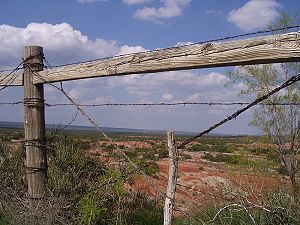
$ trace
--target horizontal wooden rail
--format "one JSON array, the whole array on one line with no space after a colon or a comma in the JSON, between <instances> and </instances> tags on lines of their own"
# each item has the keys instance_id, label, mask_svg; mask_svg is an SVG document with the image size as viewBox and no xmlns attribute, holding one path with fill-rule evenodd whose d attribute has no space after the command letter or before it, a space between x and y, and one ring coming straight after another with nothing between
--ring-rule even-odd
<instances>
[{"instance_id":1,"label":"horizontal wooden rail","mask_svg":"<svg viewBox=\"0 0 300 225\"><path fill-rule=\"evenodd\" d=\"M241 40L235 40L223 42L199 44L192 45L175 48L170 48L115 57L76 64L63 66L39 72L39 77L35 77L33 83L38 84L49 82L54 82L72 80L96 77L112 76L169 71L183 70L205 68L246 65L291 62L300 61L300 32L293 32L289 33L250 38Z\"/></svg>"}]
</instances>

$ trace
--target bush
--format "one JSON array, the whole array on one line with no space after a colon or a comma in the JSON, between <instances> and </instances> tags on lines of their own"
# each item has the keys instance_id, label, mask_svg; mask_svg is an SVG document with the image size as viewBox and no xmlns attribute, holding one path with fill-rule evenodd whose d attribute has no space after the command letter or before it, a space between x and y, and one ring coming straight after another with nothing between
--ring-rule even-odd
<instances>
[{"instance_id":1,"label":"bush","mask_svg":"<svg viewBox=\"0 0 300 225\"><path fill-rule=\"evenodd\" d=\"M124 186L125 183L131 173L127 167L109 168L87 154L91 143L77 139L71 138L70 135L63 133L53 133L48 138L49 147L48 180L46 197L43 200L45 204L41 204L36 208L31 208L27 203L26 193L27 191L24 178L24 151L12 152L4 145L0 144L0 177L1 181L0 190L0 209L3 208L3 211L0 210L0 224L77 224L147 224L147 221L157 222L161 223L161 211L156 208L157 204L154 202L148 204L146 200L137 200L135 195L127 192ZM151 175L158 172L158 166L154 163L143 162L142 164L147 174ZM131 207L134 201L140 201L140 208L135 208ZM135 220L130 216L135 215ZM134 223L130 221L141 221ZM143 199L140 195L139 199Z\"/></svg>"},{"instance_id":2,"label":"bush","mask_svg":"<svg viewBox=\"0 0 300 225\"><path fill-rule=\"evenodd\" d=\"M234 147L230 145L230 146L225 145L222 143L218 143L218 142L209 146L205 144L195 144L188 148L188 151L203 151L216 152L220 152L229 153L233 152L235 148Z\"/></svg>"},{"instance_id":3,"label":"bush","mask_svg":"<svg viewBox=\"0 0 300 225\"><path fill-rule=\"evenodd\" d=\"M246 224L252 225L251 224L269 225L271 224L282 225L289 225L300 224L300 201L299 196L295 196L291 195L284 190L275 190L265 196L265 199L262 199L257 203L252 204L251 202L229 202L226 204L207 208L194 216L188 219L176 219L174 224L178 225L189 224L191 223L196 224L212 224L225 225L229 224L233 225Z\"/></svg>"},{"instance_id":4,"label":"bush","mask_svg":"<svg viewBox=\"0 0 300 225\"><path fill-rule=\"evenodd\" d=\"M215 145L211 146L210 151L217 152L230 153L234 151L234 150L233 146L230 146L230 147L226 145L222 144L217 144L219 145Z\"/></svg>"},{"instance_id":5,"label":"bush","mask_svg":"<svg viewBox=\"0 0 300 225\"><path fill-rule=\"evenodd\" d=\"M263 154L267 154L271 151L267 148L253 147L249 148L247 150L252 153L258 155Z\"/></svg>"},{"instance_id":6,"label":"bush","mask_svg":"<svg viewBox=\"0 0 300 225\"><path fill-rule=\"evenodd\" d=\"M188 151L209 151L209 146L201 144L196 144L192 145L192 146L188 148Z\"/></svg>"},{"instance_id":7,"label":"bush","mask_svg":"<svg viewBox=\"0 0 300 225\"><path fill-rule=\"evenodd\" d=\"M147 161L144 159L139 159L141 160L136 160L136 162L135 162L140 169L144 171L147 175L151 176L159 172L159 168L155 161Z\"/></svg>"},{"instance_id":8,"label":"bush","mask_svg":"<svg viewBox=\"0 0 300 225\"><path fill-rule=\"evenodd\" d=\"M126 204L127 210L125 214L124 221L121 222L122 225L146 225L159 224L163 224L163 210L158 208L157 207L158 202L154 199L153 199L142 193L136 193L129 201L127 205Z\"/></svg>"},{"instance_id":9,"label":"bush","mask_svg":"<svg viewBox=\"0 0 300 225\"><path fill-rule=\"evenodd\" d=\"M157 150L158 154L159 159L160 158L164 158L168 157L168 153L169 154L167 149L165 148L160 148Z\"/></svg>"},{"instance_id":10,"label":"bush","mask_svg":"<svg viewBox=\"0 0 300 225\"><path fill-rule=\"evenodd\" d=\"M181 155L180 153L180 158L184 160L191 159L192 159L191 155L183 153Z\"/></svg>"},{"instance_id":11,"label":"bush","mask_svg":"<svg viewBox=\"0 0 300 225\"><path fill-rule=\"evenodd\" d=\"M242 156L238 155L228 155L220 153L218 153L214 156L213 154L209 153L205 153L203 157L204 159L215 162L223 162L231 164L242 164L243 161Z\"/></svg>"}]
</instances>

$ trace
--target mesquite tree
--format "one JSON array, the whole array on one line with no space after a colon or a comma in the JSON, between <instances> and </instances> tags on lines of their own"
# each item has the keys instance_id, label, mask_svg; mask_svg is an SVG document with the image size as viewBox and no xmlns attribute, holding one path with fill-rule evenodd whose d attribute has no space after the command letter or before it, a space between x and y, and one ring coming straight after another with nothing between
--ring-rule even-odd
<instances>
[{"instance_id":1,"label":"mesquite tree","mask_svg":"<svg viewBox=\"0 0 300 225\"><path fill-rule=\"evenodd\" d=\"M294 194L295 194L299 191L299 187L297 179L297 173L300 168L300 164L298 160L300 139L299 135L300 131L300 106L291 104L292 103L300 103L300 84L296 83L275 94L265 101L266 104L257 106L254 110L254 117L250 124L261 129L272 141L275 146L276 153L289 177L291 181ZM283 63L281 64L244 66L237 67L235 70L228 71L228 75L230 79L228 85L236 83L243 83L245 88L239 92L240 95L246 97L259 97L268 93L275 87L287 80L291 77L300 73L300 63ZM287 14L283 13L280 19L275 23L270 23L269 28L279 28L294 25L296 21L296 17L292 18ZM277 104L287 103L287 105L279 105Z\"/></svg>"}]
</instances>

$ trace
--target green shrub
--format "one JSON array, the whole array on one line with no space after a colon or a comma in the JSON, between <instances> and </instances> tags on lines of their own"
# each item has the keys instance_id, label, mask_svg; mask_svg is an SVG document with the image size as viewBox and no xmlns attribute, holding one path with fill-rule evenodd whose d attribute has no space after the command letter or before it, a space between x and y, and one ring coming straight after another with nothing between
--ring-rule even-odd
<instances>
[{"instance_id":1,"label":"green shrub","mask_svg":"<svg viewBox=\"0 0 300 225\"><path fill-rule=\"evenodd\" d=\"M267 159L271 161L276 163L280 163L281 161L278 153L274 150L273 151L269 151L266 156Z\"/></svg>"},{"instance_id":2,"label":"green shrub","mask_svg":"<svg viewBox=\"0 0 300 225\"><path fill-rule=\"evenodd\" d=\"M262 199L261 198L259 202L252 205L248 203L244 204L243 202L229 202L223 205L213 207L209 207L192 216L187 219L176 219L174 222L175 225L192 224L209 224L228 225L226 224L235 225L246 224L252 225L256 224L265 225L289 225L300 224L300 201L299 196L295 196L291 195L285 190L276 190L268 194Z\"/></svg>"},{"instance_id":3,"label":"green shrub","mask_svg":"<svg viewBox=\"0 0 300 225\"><path fill-rule=\"evenodd\" d=\"M169 154L167 149L165 148L160 148L157 150L158 154L159 159L160 158L164 158L168 157L168 153Z\"/></svg>"},{"instance_id":4,"label":"green shrub","mask_svg":"<svg viewBox=\"0 0 300 225\"><path fill-rule=\"evenodd\" d=\"M196 144L192 145L192 146L188 148L188 151L209 151L209 146L201 144Z\"/></svg>"},{"instance_id":5,"label":"green shrub","mask_svg":"<svg viewBox=\"0 0 300 225\"><path fill-rule=\"evenodd\" d=\"M180 154L181 159L185 160L190 159L192 159L191 155L185 153L181 153L183 154Z\"/></svg>"},{"instance_id":6,"label":"green shrub","mask_svg":"<svg viewBox=\"0 0 300 225\"><path fill-rule=\"evenodd\" d=\"M229 153L234 151L234 148L231 146L229 147L223 144L219 144L217 145L212 145L209 150L213 152L218 152Z\"/></svg>"},{"instance_id":7,"label":"green shrub","mask_svg":"<svg viewBox=\"0 0 300 225\"><path fill-rule=\"evenodd\" d=\"M136 161L137 166L142 170L148 175L150 176L155 174L159 172L159 168L155 161L147 161L144 159L140 159Z\"/></svg>"},{"instance_id":8,"label":"green shrub","mask_svg":"<svg viewBox=\"0 0 300 225\"><path fill-rule=\"evenodd\" d=\"M255 147L251 147L247 149L248 151L254 154L258 155L262 154L266 154L269 153L270 150L267 148Z\"/></svg>"},{"instance_id":9,"label":"green shrub","mask_svg":"<svg viewBox=\"0 0 300 225\"><path fill-rule=\"evenodd\" d=\"M120 223L123 225L146 225L163 224L163 210L157 207L158 202L154 199L153 199L142 193L136 193L129 201L127 205L126 204L127 210L127 212L125 212L124 220Z\"/></svg>"},{"instance_id":10,"label":"green shrub","mask_svg":"<svg viewBox=\"0 0 300 225\"><path fill-rule=\"evenodd\" d=\"M232 152L236 149L231 145L228 146L223 144L224 143L217 143L219 142L210 145L204 144L195 144L188 148L188 151L201 151L218 152L230 153Z\"/></svg>"},{"instance_id":11,"label":"green shrub","mask_svg":"<svg viewBox=\"0 0 300 225\"><path fill-rule=\"evenodd\" d=\"M204 159L215 162L223 162L231 164L243 164L243 161L242 156L238 155L228 155L220 153L218 153L215 155L214 155L210 153L205 153L203 157Z\"/></svg>"},{"instance_id":12,"label":"green shrub","mask_svg":"<svg viewBox=\"0 0 300 225\"><path fill-rule=\"evenodd\" d=\"M80 215L79 224L88 224L86 225L93 224L100 224L104 221L107 214L107 208L105 208L101 207L101 198L100 200L98 196L91 194L93 195L88 195L84 196L79 202L79 205L77 211Z\"/></svg>"},{"instance_id":13,"label":"green shrub","mask_svg":"<svg viewBox=\"0 0 300 225\"><path fill-rule=\"evenodd\" d=\"M159 168L157 164L156 163L152 163L152 164L146 166L145 169L145 173L150 176L155 174L159 173Z\"/></svg>"}]
</instances>

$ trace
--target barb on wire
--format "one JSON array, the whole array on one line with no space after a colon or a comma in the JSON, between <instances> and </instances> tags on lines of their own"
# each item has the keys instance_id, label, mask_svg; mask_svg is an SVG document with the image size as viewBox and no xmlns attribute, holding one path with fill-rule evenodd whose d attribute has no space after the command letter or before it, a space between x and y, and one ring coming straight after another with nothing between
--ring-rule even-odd
<instances>
[{"instance_id":1,"label":"barb on wire","mask_svg":"<svg viewBox=\"0 0 300 225\"><path fill-rule=\"evenodd\" d=\"M296 25L294 26L289 26L275 29L263 30L259 30L261 31L247 33L220 38L197 42L181 46L176 46L167 48L163 48L163 50L177 49L178 48L185 46L191 46L200 44L204 44L213 42L217 42L222 41L229 40L241 37L244 37L261 34L271 33L279 31L286 31L288 30L300 28L300 25ZM94 59L92 60L82 61L66 64L58 65L54 66L50 66L50 64L47 64L46 68L54 68L66 66L79 64L97 61L98 60L105 60L117 57L128 56L130 56L136 54L136 53L131 53L129 54L122 54L120 55L107 57ZM147 50L145 51L141 51L137 53L144 53L150 52L153 50ZM157 49L153 51L159 51L161 49Z\"/></svg>"},{"instance_id":2,"label":"barb on wire","mask_svg":"<svg viewBox=\"0 0 300 225\"><path fill-rule=\"evenodd\" d=\"M291 85L295 83L300 80L300 74L299 74L292 77L288 80L278 87L272 90L272 91L265 95L256 99L256 100L252 102L245 107L239 110L227 117L227 118L212 126L206 130L198 134L193 137L188 139L182 143L178 146L178 149L184 149L185 146L198 138L204 135L209 133L213 130L227 122L238 117L239 115L247 110L252 107L256 105L270 97L270 96Z\"/></svg>"}]
</instances>

